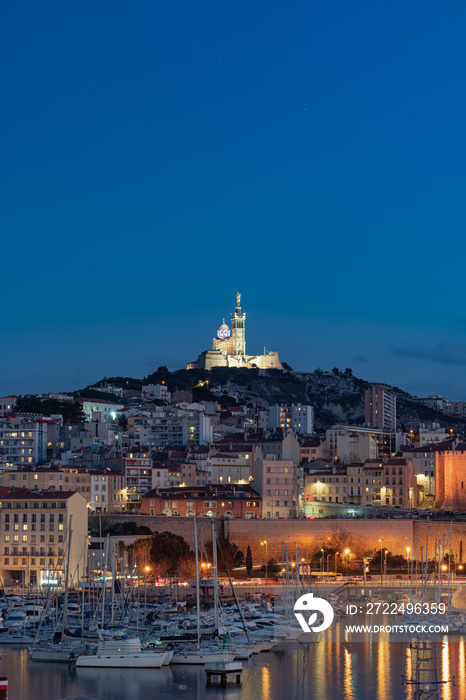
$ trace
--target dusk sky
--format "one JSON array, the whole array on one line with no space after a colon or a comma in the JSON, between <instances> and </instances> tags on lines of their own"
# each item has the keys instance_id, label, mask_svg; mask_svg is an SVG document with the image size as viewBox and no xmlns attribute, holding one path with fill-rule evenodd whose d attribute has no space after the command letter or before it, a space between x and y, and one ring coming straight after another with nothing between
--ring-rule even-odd
<instances>
[{"instance_id":1,"label":"dusk sky","mask_svg":"<svg viewBox=\"0 0 466 700\"><path fill-rule=\"evenodd\" d=\"M296 370L347 368L367 380L388 382L420 396L439 393L452 400L466 400L466 325L464 257L466 169L465 4L460 2L400 1L260 3L190 2L64 2L3 4L0 28L1 86L1 232L2 274L0 395L79 389L108 375L144 377L161 365L179 369L209 346L218 326L234 309L236 291L241 292L246 321L246 351L252 354L274 349Z\"/></svg>"}]
</instances>

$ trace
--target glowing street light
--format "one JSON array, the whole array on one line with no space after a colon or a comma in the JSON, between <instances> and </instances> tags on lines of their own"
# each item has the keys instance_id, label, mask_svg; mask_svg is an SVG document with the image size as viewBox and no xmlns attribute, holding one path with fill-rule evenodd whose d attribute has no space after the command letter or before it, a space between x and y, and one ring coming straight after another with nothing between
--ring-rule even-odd
<instances>
[{"instance_id":1,"label":"glowing street light","mask_svg":"<svg viewBox=\"0 0 466 700\"><path fill-rule=\"evenodd\" d=\"M265 561L266 571L266 588L268 585L268 542L269 541L265 540L261 542L261 546L265 546L265 555L266 563Z\"/></svg>"}]
</instances>

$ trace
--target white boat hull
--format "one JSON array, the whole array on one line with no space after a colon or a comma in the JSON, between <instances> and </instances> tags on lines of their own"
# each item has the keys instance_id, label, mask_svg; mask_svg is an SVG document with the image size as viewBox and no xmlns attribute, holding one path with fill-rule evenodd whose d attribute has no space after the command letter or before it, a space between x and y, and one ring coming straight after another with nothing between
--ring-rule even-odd
<instances>
[{"instance_id":1,"label":"white boat hull","mask_svg":"<svg viewBox=\"0 0 466 700\"><path fill-rule=\"evenodd\" d=\"M200 652L187 652L189 653L177 652L174 653L171 661L172 664L195 665L201 665L212 662L224 662L222 661L230 662L234 660L235 653L231 652L227 652L209 653L208 651L204 653Z\"/></svg>"},{"instance_id":2,"label":"white boat hull","mask_svg":"<svg viewBox=\"0 0 466 700\"><path fill-rule=\"evenodd\" d=\"M64 663L74 663L77 657L77 653L71 650L48 649L30 648L29 651L31 660L35 662Z\"/></svg>"},{"instance_id":3,"label":"white boat hull","mask_svg":"<svg viewBox=\"0 0 466 700\"><path fill-rule=\"evenodd\" d=\"M76 664L77 667L112 668L160 668L163 664L165 652L158 653L148 652L140 652L133 654L116 654L112 655L106 654L84 655L78 657Z\"/></svg>"}]
</instances>

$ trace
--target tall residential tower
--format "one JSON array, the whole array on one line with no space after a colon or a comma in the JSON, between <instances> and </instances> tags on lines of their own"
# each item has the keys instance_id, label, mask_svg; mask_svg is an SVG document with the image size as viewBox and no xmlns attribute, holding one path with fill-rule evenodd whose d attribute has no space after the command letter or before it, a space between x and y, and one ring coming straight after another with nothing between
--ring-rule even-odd
<instances>
[{"instance_id":1,"label":"tall residential tower","mask_svg":"<svg viewBox=\"0 0 466 700\"><path fill-rule=\"evenodd\" d=\"M365 421L366 425L383 430L390 433L396 432L396 396L392 393L384 385L374 385L365 391Z\"/></svg>"}]
</instances>

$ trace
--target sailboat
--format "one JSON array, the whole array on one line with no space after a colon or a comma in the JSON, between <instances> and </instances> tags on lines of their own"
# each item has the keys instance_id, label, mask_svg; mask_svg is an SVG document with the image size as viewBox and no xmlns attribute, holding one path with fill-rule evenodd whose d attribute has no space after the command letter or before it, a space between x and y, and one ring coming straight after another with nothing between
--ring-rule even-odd
<instances>
[{"instance_id":1,"label":"sailboat","mask_svg":"<svg viewBox=\"0 0 466 700\"><path fill-rule=\"evenodd\" d=\"M198 542L197 521L194 516L195 554L196 576L196 603L197 625L197 648L191 649L186 646L175 650L171 660L172 664L189 664L197 665L214 662L232 662L235 656L234 652L223 650L209 646L201 646L200 594L199 562L198 551ZM215 593L214 597L215 605L215 630L218 631L218 622L217 595L218 591L216 578L217 578L216 564L214 568ZM215 561L216 563L216 548L215 533L213 530L213 548Z\"/></svg>"},{"instance_id":2,"label":"sailboat","mask_svg":"<svg viewBox=\"0 0 466 700\"><path fill-rule=\"evenodd\" d=\"M72 516L70 514L67 560L65 579L65 590L61 631L56 633L56 639L51 643L39 644L38 637L40 629L40 624L33 644L29 649L30 657L32 661L39 662L62 663L74 663L79 653L79 647L64 644L64 633L66 625L68 606L69 576L69 570L72 532L71 525Z\"/></svg>"},{"instance_id":3,"label":"sailboat","mask_svg":"<svg viewBox=\"0 0 466 700\"><path fill-rule=\"evenodd\" d=\"M76 667L115 668L159 668L167 662L167 653L165 650L159 651L148 650L148 651L142 649L139 637L106 641L101 637L94 654L83 654L78 657L76 663Z\"/></svg>"}]
</instances>

